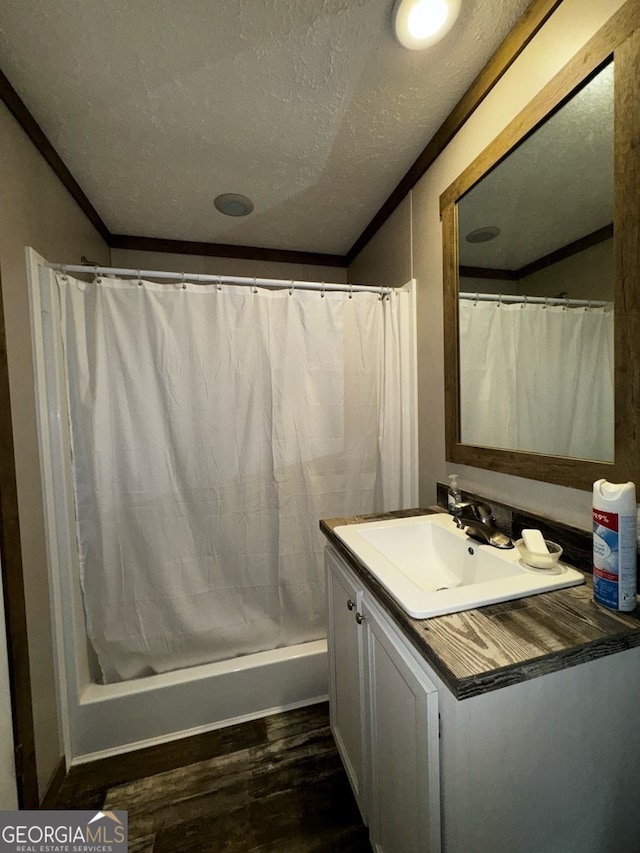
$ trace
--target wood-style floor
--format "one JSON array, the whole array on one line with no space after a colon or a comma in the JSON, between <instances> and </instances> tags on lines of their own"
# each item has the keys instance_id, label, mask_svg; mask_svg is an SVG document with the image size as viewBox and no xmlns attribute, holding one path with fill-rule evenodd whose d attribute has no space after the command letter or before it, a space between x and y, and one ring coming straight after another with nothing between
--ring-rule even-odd
<instances>
[{"instance_id":1,"label":"wood-style floor","mask_svg":"<svg viewBox=\"0 0 640 853\"><path fill-rule=\"evenodd\" d=\"M218 730L202 735L71 768L57 798L56 808L128 810L130 853L285 853L370 853L367 831L364 827L330 733L327 704L322 704Z\"/></svg>"}]
</instances>

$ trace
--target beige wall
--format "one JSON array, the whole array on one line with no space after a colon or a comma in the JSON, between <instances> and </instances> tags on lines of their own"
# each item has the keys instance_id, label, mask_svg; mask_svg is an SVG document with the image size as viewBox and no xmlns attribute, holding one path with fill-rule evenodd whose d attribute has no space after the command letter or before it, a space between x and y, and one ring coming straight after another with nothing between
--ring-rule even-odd
<instances>
[{"instance_id":1,"label":"beige wall","mask_svg":"<svg viewBox=\"0 0 640 853\"><path fill-rule=\"evenodd\" d=\"M610 239L543 269L517 282L517 292L533 296L552 296L564 291L570 299L602 300L607 301L613 300L615 279L614 264L613 239Z\"/></svg>"},{"instance_id":2,"label":"beige wall","mask_svg":"<svg viewBox=\"0 0 640 853\"><path fill-rule=\"evenodd\" d=\"M460 290L475 293L523 295L541 297L554 297L563 292L571 299L613 301L615 284L613 239L609 239L544 268L537 272L516 281L501 279L483 279L465 276L460 278Z\"/></svg>"},{"instance_id":3,"label":"beige wall","mask_svg":"<svg viewBox=\"0 0 640 853\"><path fill-rule=\"evenodd\" d=\"M310 281L323 281L335 283L345 283L347 279L347 269L342 268L264 261L245 260L142 251L112 249L112 264L116 267L162 271L195 273L213 275L232 275L290 279Z\"/></svg>"},{"instance_id":4,"label":"beige wall","mask_svg":"<svg viewBox=\"0 0 640 853\"><path fill-rule=\"evenodd\" d=\"M590 526L591 493L505 475L468 466L455 466L445 460L444 433L444 385L442 299L442 233L439 218L439 196L484 148L625 1L621 0L565 0L475 112L403 203L406 209L376 235L350 267L349 274L352 280L375 279L378 274L376 259L383 257L394 264L387 274L394 283L401 283L410 268L418 283L420 501L423 506L434 502L436 481L457 469L462 488L554 517L563 522L586 528ZM411 220L411 236L405 233L407 215Z\"/></svg>"},{"instance_id":5,"label":"beige wall","mask_svg":"<svg viewBox=\"0 0 640 853\"><path fill-rule=\"evenodd\" d=\"M57 716L38 448L25 253L25 246L30 246L50 261L78 263L82 254L106 263L110 253L100 237L6 109L0 104L0 266L4 304L19 508L25 581L38 773L41 795L62 753Z\"/></svg>"},{"instance_id":6,"label":"beige wall","mask_svg":"<svg viewBox=\"0 0 640 853\"><path fill-rule=\"evenodd\" d=\"M413 277L412 224L411 193L402 202L380 229L376 235L359 254L348 270L349 280L355 283L369 283L387 286L402 286Z\"/></svg>"}]
</instances>

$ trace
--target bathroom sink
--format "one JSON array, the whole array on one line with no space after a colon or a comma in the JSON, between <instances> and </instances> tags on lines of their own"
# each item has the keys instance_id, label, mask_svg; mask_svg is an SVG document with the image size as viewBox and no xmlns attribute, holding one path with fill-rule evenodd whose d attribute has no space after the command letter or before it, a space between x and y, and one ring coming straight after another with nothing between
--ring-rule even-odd
<instances>
[{"instance_id":1,"label":"bathroom sink","mask_svg":"<svg viewBox=\"0 0 640 853\"><path fill-rule=\"evenodd\" d=\"M528 568L521 560L517 549L500 550L473 540L457 527L451 515L437 514L377 521L336 527L333 531L389 592L404 611L415 618L425 618L465 610L584 583L582 573L560 563L551 570Z\"/></svg>"}]
</instances>

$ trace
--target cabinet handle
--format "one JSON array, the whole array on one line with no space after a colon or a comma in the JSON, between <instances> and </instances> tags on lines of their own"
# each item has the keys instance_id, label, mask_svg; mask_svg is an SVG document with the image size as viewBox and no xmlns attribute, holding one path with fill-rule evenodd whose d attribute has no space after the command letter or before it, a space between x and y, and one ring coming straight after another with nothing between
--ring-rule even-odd
<instances>
[{"instance_id":1,"label":"cabinet handle","mask_svg":"<svg viewBox=\"0 0 640 853\"><path fill-rule=\"evenodd\" d=\"M354 606L355 608L355 603L350 599L348 599L347 603L347 607L349 611L353 610Z\"/></svg>"},{"instance_id":2,"label":"cabinet handle","mask_svg":"<svg viewBox=\"0 0 640 853\"><path fill-rule=\"evenodd\" d=\"M360 625L361 624L365 621L365 616L358 612L356 612L355 618L357 623Z\"/></svg>"}]
</instances>

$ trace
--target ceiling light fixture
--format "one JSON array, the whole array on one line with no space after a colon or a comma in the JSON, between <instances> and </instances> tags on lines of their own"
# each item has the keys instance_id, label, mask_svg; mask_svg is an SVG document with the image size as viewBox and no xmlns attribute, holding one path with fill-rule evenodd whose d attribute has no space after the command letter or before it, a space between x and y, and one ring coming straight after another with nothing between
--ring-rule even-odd
<instances>
[{"instance_id":1,"label":"ceiling light fixture","mask_svg":"<svg viewBox=\"0 0 640 853\"><path fill-rule=\"evenodd\" d=\"M459 13L461 0L397 0L393 14L394 26L397 38L404 47L413 50L420 50L430 46L442 38L452 27Z\"/></svg>"},{"instance_id":2,"label":"ceiling light fixture","mask_svg":"<svg viewBox=\"0 0 640 853\"><path fill-rule=\"evenodd\" d=\"M479 228L472 231L466 235L466 241L472 243L481 243L488 242L496 238L500 233L500 228L496 226L486 226Z\"/></svg>"},{"instance_id":3,"label":"ceiling light fixture","mask_svg":"<svg viewBox=\"0 0 640 853\"><path fill-rule=\"evenodd\" d=\"M214 206L222 213L229 216L238 217L246 216L252 212L254 208L253 202L247 197L243 195L234 193L228 193L217 196L214 200Z\"/></svg>"}]
</instances>

